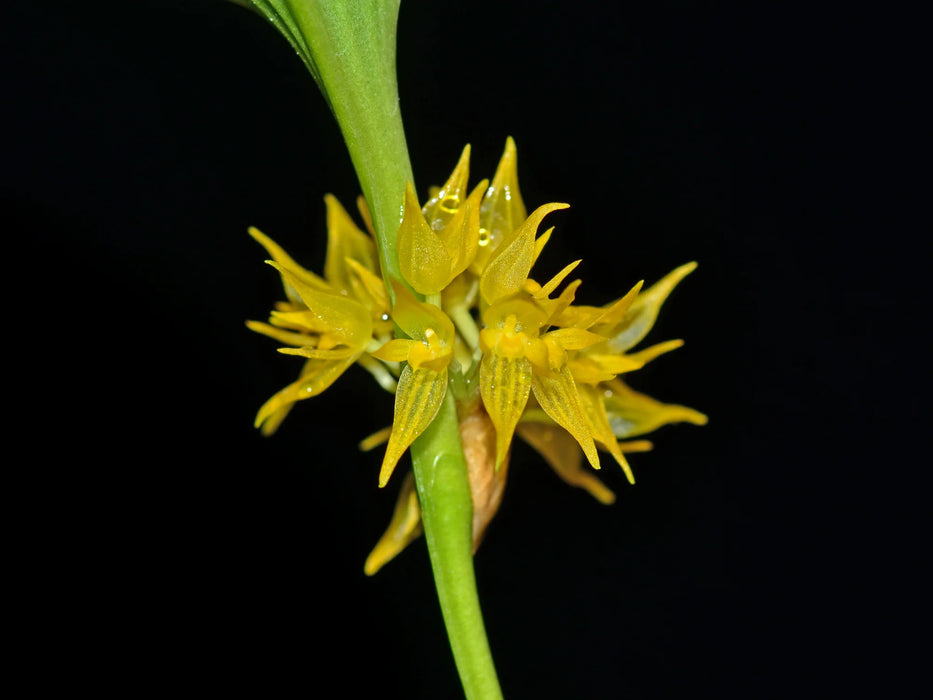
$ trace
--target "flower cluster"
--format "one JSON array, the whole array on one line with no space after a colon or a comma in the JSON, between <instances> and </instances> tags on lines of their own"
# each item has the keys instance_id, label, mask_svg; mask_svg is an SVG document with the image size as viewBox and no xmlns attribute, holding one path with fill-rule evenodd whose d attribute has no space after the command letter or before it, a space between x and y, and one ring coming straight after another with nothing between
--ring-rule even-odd
<instances>
[{"instance_id":1,"label":"flower cluster","mask_svg":"<svg viewBox=\"0 0 933 700\"><path fill-rule=\"evenodd\" d=\"M360 443L365 450L387 442L378 481L384 487L408 447L432 422L449 390L457 400L474 504L474 548L501 500L511 443L516 434L538 451L563 480L583 488L604 504L613 502L614 494L583 465L583 458L597 470L603 450L635 481L624 453L651 449L647 440L629 440L672 422L706 423L705 415L683 406L663 404L630 388L620 377L683 344L679 339L632 351L651 330L661 306L675 287L697 265L688 262L645 290L640 281L626 295L602 307L574 304L580 280L563 283L581 261L572 262L542 285L529 275L554 228L537 235L543 219L567 204L545 204L528 215L518 188L515 144L509 139L493 179L468 189L470 146L466 147L450 178L421 205L412 186L407 187L397 242L399 268L405 284L384 280L365 202L357 202L370 234L360 230L333 196L326 197L328 245L323 278L299 266L277 244L254 228L249 232L266 249L282 278L286 300L277 304L267 323L250 321L247 326L288 346L279 351L306 358L298 379L271 397L260 409L255 424L271 435L296 402L322 393L351 365L359 364L396 397L392 426ZM373 573L420 533L420 513L411 473L405 479L391 525L366 562L366 573Z\"/></svg>"}]
</instances>

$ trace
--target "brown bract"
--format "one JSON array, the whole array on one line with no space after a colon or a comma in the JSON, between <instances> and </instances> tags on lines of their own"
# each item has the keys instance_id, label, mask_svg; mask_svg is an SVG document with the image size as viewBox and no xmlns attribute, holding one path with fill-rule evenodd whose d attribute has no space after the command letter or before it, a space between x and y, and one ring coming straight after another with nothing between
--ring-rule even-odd
<instances>
[{"instance_id":1,"label":"brown bract","mask_svg":"<svg viewBox=\"0 0 933 700\"><path fill-rule=\"evenodd\" d=\"M505 487L508 468L508 455L503 460L496 470L496 430L481 401L474 401L460 409L459 428L464 454L467 464L473 507L473 548L474 554L479 546L490 522L499 509Z\"/></svg>"}]
</instances>

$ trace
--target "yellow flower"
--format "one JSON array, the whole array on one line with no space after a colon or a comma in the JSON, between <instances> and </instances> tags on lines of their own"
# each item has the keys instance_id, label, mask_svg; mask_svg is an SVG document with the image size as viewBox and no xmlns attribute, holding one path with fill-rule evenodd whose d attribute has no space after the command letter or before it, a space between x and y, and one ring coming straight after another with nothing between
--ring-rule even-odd
<instances>
[{"instance_id":1,"label":"yellow flower","mask_svg":"<svg viewBox=\"0 0 933 700\"><path fill-rule=\"evenodd\" d=\"M328 221L328 247L324 279L297 264L278 244L257 229L251 228L249 232L266 250L273 259L268 262L280 272L287 301L278 303L268 322L247 321L248 328L293 347L281 348L280 352L307 358L298 379L272 396L259 410L254 423L267 435L274 433L295 402L321 394L351 365L362 360L374 334L386 338L392 326L388 316L388 299L378 272L375 244L371 238L357 228L336 199L329 195L325 198Z\"/></svg>"},{"instance_id":2,"label":"yellow flower","mask_svg":"<svg viewBox=\"0 0 933 700\"><path fill-rule=\"evenodd\" d=\"M568 365L566 351L605 341L603 337L582 329L570 328L540 333L547 321L547 314L531 300L513 297L493 304L482 315L485 327L480 333L483 358L480 367L480 393L497 433L496 465L501 464L507 453L515 429L525 409L531 390L544 412L576 439L594 468L600 468L593 438Z\"/></svg>"},{"instance_id":3,"label":"yellow flower","mask_svg":"<svg viewBox=\"0 0 933 700\"><path fill-rule=\"evenodd\" d=\"M400 272L416 292L426 295L438 294L445 288L473 262L479 249L480 229L480 201L489 181L481 181L467 197L465 189L468 175L470 149L468 145L464 150L460 161L447 182L422 209L412 186L409 182L405 194L403 217L397 238Z\"/></svg>"},{"instance_id":4,"label":"yellow flower","mask_svg":"<svg viewBox=\"0 0 933 700\"><path fill-rule=\"evenodd\" d=\"M391 340L372 353L372 357L389 362L406 362L398 381L392 430L379 475L379 487L385 486L401 456L418 436L430 425L437 413L446 393L448 374L447 369L452 357L455 331L452 322L438 307L420 302L400 284L395 284L396 302L391 311L392 318L407 338Z\"/></svg>"},{"instance_id":5,"label":"yellow flower","mask_svg":"<svg viewBox=\"0 0 933 700\"><path fill-rule=\"evenodd\" d=\"M604 307L569 306L558 314L557 323L572 323L605 337L603 342L592 344L570 355L568 365L595 441L611 453L624 470L630 482L634 484L634 476L622 453L652 448L649 442L619 443L618 440L642 435L672 422L689 422L700 426L708 422L705 415L687 407L663 404L629 388L617 375L637 370L656 357L684 345L682 340L665 341L631 354L625 352L641 341L652 328L663 303L680 281L696 267L696 263L688 263L676 269L646 291L641 292L641 281L621 299ZM519 434L540 453L567 482L586 488L599 500L606 502L610 492L594 478L579 472L580 456L565 435L536 408L523 413Z\"/></svg>"},{"instance_id":6,"label":"yellow flower","mask_svg":"<svg viewBox=\"0 0 933 700\"><path fill-rule=\"evenodd\" d=\"M529 276L554 229L537 232L546 216L569 205L547 203L528 214L519 191L514 142L509 138L493 178L468 189L470 146L466 147L445 185L431 189L423 207L410 183L406 188L397 243L400 280L387 290L373 237L357 227L334 197L326 196L328 243L323 278L301 267L268 237L252 228L249 232L266 248L282 278L286 300L277 304L267 323L248 322L249 327L285 344L279 351L306 358L299 379L274 395L258 412L256 423L266 435L274 431L295 402L323 392L354 362L361 365L395 396L392 425L360 443L364 450L387 442L378 477L379 487L386 485L410 445L430 426L450 390L456 402L473 503L474 552L503 497L511 443L516 434L532 446L566 483L585 489L602 503L612 503L616 496L584 464L600 469L599 450L610 453L632 484L635 478L624 454L652 449L650 441L633 439L672 422L706 423L706 415L684 406L664 404L633 390L620 378L684 343L676 339L636 349L651 329L665 300L696 263L683 265L646 290L640 281L618 300L600 307L574 304L580 279L563 284L581 261L572 262L542 285ZM391 524L365 563L365 572L371 575L421 533L421 512L412 474L404 477ZM360 199L359 209L371 234L372 228L365 203Z\"/></svg>"}]
</instances>

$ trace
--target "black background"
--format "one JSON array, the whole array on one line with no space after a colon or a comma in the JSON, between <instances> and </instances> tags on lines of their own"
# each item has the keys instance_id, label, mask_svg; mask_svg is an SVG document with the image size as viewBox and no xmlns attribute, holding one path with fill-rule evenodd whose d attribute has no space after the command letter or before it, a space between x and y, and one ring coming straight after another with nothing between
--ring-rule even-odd
<instances>
[{"instance_id":1,"label":"black background","mask_svg":"<svg viewBox=\"0 0 933 700\"><path fill-rule=\"evenodd\" d=\"M901 501L912 488L904 444L919 422L921 375L907 368L919 344L899 316L920 294L919 220L908 212L922 190L910 171L920 159L913 130L922 91L912 78L920 53L911 17L783 6L750 10L706 3L482 2L451 5L408 1L401 9L398 58L401 104L419 191L444 180L466 142L473 144L473 181L491 176L507 135L516 138L525 203L570 202L537 269L539 279L582 257L580 301L600 304L691 259L701 264L667 303L651 340L683 337L687 345L633 377L636 388L710 414L708 427L671 426L654 435L655 452L632 456L637 486L610 467L599 475L620 497L611 508L564 486L530 450L517 446L505 501L475 561L490 642L507 698L805 697L891 684L898 674L881 661L892 599L877 592L884 580L909 576L881 526L910 527L914 517ZM30 448L14 470L27 478L13 535L24 556L23 651L45 660L35 679L133 696L147 689L323 697L370 693L399 698L456 698L460 692L421 540L370 580L361 564L388 521L399 481L376 490L379 454L358 454L356 441L390 421L391 400L361 372L351 370L325 396L299 405L274 438L264 439L250 426L258 405L294 377L301 362L275 354L273 342L246 331L244 318L262 319L279 293L278 280L245 228L257 225L313 270L323 267L325 192L352 206L358 188L338 130L303 65L265 21L225 2L19 3L7 13L3 175L9 290L7 342L16 354L11 386L27 381L9 429Z\"/></svg>"}]
</instances>

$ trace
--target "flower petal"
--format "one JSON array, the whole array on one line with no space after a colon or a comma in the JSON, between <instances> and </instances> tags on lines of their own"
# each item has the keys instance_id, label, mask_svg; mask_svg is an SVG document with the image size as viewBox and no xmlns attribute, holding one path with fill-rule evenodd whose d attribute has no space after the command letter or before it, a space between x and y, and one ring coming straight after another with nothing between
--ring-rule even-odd
<instances>
[{"instance_id":1,"label":"flower petal","mask_svg":"<svg viewBox=\"0 0 933 700\"><path fill-rule=\"evenodd\" d=\"M447 315L436 306L417 300L414 295L401 284L393 283L395 294L395 305L391 310L392 319L409 338L420 340L425 340L427 329L432 329L442 341L452 346L455 334L453 323Z\"/></svg>"},{"instance_id":2,"label":"flower petal","mask_svg":"<svg viewBox=\"0 0 933 700\"><path fill-rule=\"evenodd\" d=\"M477 274L481 274L489 258L505 238L509 236L528 216L519 189L517 173L517 154L514 140L508 136L499 164L481 205L480 216L481 235L483 243L471 269Z\"/></svg>"},{"instance_id":3,"label":"flower petal","mask_svg":"<svg viewBox=\"0 0 933 700\"><path fill-rule=\"evenodd\" d=\"M444 229L462 205L466 195L466 191L469 175L469 163L471 148L468 143L463 150L460 159L445 184L435 192L424 206L422 212L425 219L434 232L439 232Z\"/></svg>"},{"instance_id":4,"label":"flower petal","mask_svg":"<svg viewBox=\"0 0 933 700\"><path fill-rule=\"evenodd\" d=\"M480 282L480 289L483 299L490 304L520 291L531 269L533 261L535 236L539 225L547 214L556 210L566 209L570 205L559 203L550 203L537 208L519 227L503 240L484 268Z\"/></svg>"},{"instance_id":5,"label":"flower petal","mask_svg":"<svg viewBox=\"0 0 933 700\"><path fill-rule=\"evenodd\" d=\"M346 262L354 276L353 286L357 293L356 295L370 310L373 315L377 314L381 317L390 310L389 299L383 279L354 259L348 258Z\"/></svg>"},{"instance_id":6,"label":"flower petal","mask_svg":"<svg viewBox=\"0 0 933 700\"><path fill-rule=\"evenodd\" d=\"M563 328L557 330L551 331L546 334L547 338L555 342L561 347L567 350L576 350L581 349L604 342L607 338L592 332L578 328Z\"/></svg>"},{"instance_id":7,"label":"flower petal","mask_svg":"<svg viewBox=\"0 0 933 700\"><path fill-rule=\"evenodd\" d=\"M329 284L343 294L351 293L357 297L355 280L346 260L353 260L372 272L379 269L375 243L372 238L360 231L338 200L330 193L324 197L326 203L328 240L326 257L324 267L324 275Z\"/></svg>"},{"instance_id":8,"label":"flower petal","mask_svg":"<svg viewBox=\"0 0 933 700\"><path fill-rule=\"evenodd\" d=\"M256 321L247 321L246 324L249 329L272 338L288 345L299 346L306 345L314 341L313 337L306 334L286 330L264 323Z\"/></svg>"},{"instance_id":9,"label":"flower petal","mask_svg":"<svg viewBox=\"0 0 933 700\"><path fill-rule=\"evenodd\" d=\"M697 425L705 425L708 420L705 415L693 409L678 405L664 404L648 396L635 391L617 379L605 385L606 393L604 399L608 417L614 433L616 437L622 439L648 433L667 424L679 422L687 422Z\"/></svg>"},{"instance_id":10,"label":"flower petal","mask_svg":"<svg viewBox=\"0 0 933 700\"><path fill-rule=\"evenodd\" d=\"M612 430L601 395L602 390L596 387L578 386L578 395L595 441L602 446L609 452L624 471L628 480L632 485L636 482L630 466L625 458Z\"/></svg>"},{"instance_id":11,"label":"flower petal","mask_svg":"<svg viewBox=\"0 0 933 700\"><path fill-rule=\"evenodd\" d=\"M294 275L307 285L323 291L330 289L326 281L315 274L299 265L277 244L270 238L254 227L250 227L248 231L249 235L262 245L275 262L290 269ZM287 297L294 303L300 303L301 300L296 290L283 278L283 286Z\"/></svg>"},{"instance_id":12,"label":"flower petal","mask_svg":"<svg viewBox=\"0 0 933 700\"><path fill-rule=\"evenodd\" d=\"M279 348L278 352L288 355L301 356L309 359L328 360L326 361L343 360L349 358L355 361L359 354L356 349L344 346L334 349L322 349L311 346L302 346L293 348Z\"/></svg>"},{"instance_id":13,"label":"flower petal","mask_svg":"<svg viewBox=\"0 0 933 700\"><path fill-rule=\"evenodd\" d=\"M399 554L405 547L423 532L423 525L421 519L421 512L412 471L408 473L403 482L389 526L367 558L364 567L365 574L371 576Z\"/></svg>"},{"instance_id":14,"label":"flower petal","mask_svg":"<svg viewBox=\"0 0 933 700\"><path fill-rule=\"evenodd\" d=\"M516 427L526 406L532 384L532 364L524 357L503 357L491 351L484 356L480 366L480 392L486 410L496 429L496 469L504 462Z\"/></svg>"},{"instance_id":15,"label":"flower petal","mask_svg":"<svg viewBox=\"0 0 933 700\"><path fill-rule=\"evenodd\" d=\"M602 309L602 313L593 320L593 325L614 327L622 320L629 309L637 298L643 286L643 281L639 281L628 293L618 300Z\"/></svg>"},{"instance_id":16,"label":"flower petal","mask_svg":"<svg viewBox=\"0 0 933 700\"><path fill-rule=\"evenodd\" d=\"M547 298L574 269L579 265L582 260L577 260L567 265L544 285L533 293L534 299L542 299Z\"/></svg>"},{"instance_id":17,"label":"flower petal","mask_svg":"<svg viewBox=\"0 0 933 700\"><path fill-rule=\"evenodd\" d=\"M569 369L566 365L561 372L549 376L534 374L532 387L538 403L548 416L566 430L577 440L591 465L596 469L600 468L599 459L590 428L579 399L577 389Z\"/></svg>"},{"instance_id":18,"label":"flower petal","mask_svg":"<svg viewBox=\"0 0 933 700\"><path fill-rule=\"evenodd\" d=\"M257 414L254 424L256 428L262 426L264 434L270 434L274 431L274 427L267 430L265 423L275 414L285 407L289 407L298 401L310 398L318 395L327 389L353 363L352 359L340 361L308 360L305 365L298 380L280 390L264 403ZM277 420L276 426L280 423L284 415Z\"/></svg>"},{"instance_id":19,"label":"flower petal","mask_svg":"<svg viewBox=\"0 0 933 700\"><path fill-rule=\"evenodd\" d=\"M644 365L661 355L665 354L681 347L684 345L684 340L676 339L655 344L640 351L628 355L629 359L639 362Z\"/></svg>"},{"instance_id":20,"label":"flower petal","mask_svg":"<svg viewBox=\"0 0 933 700\"><path fill-rule=\"evenodd\" d=\"M680 281L697 267L697 263L691 262L677 268L647 290L638 295L622 321L615 330L614 335L610 343L614 350L623 352L634 346L644 338L653 326L662 305L666 299Z\"/></svg>"},{"instance_id":21,"label":"flower petal","mask_svg":"<svg viewBox=\"0 0 933 700\"><path fill-rule=\"evenodd\" d=\"M414 440L430 425L437 413L445 396L447 385L447 370L437 371L424 367L414 370L406 364L400 375L397 388L392 431L381 467L379 477L379 488L384 487L389 479L398 461Z\"/></svg>"},{"instance_id":22,"label":"flower petal","mask_svg":"<svg viewBox=\"0 0 933 700\"><path fill-rule=\"evenodd\" d=\"M330 329L348 345L362 349L367 344L372 333L372 321L369 311L361 304L347 297L322 291L307 284L296 275L294 271L275 262L270 262L295 289L315 319L314 324L315 329Z\"/></svg>"},{"instance_id":23,"label":"flower petal","mask_svg":"<svg viewBox=\"0 0 933 700\"><path fill-rule=\"evenodd\" d=\"M521 422L517 428L518 435L538 452L552 468L562 480L571 485L582 488L603 504L609 505L615 501L615 494L590 472L582 468L582 453L579 445L571 435L562 428L554 424L534 422Z\"/></svg>"},{"instance_id":24,"label":"flower petal","mask_svg":"<svg viewBox=\"0 0 933 700\"><path fill-rule=\"evenodd\" d=\"M488 182L484 180L476 186L465 202L460 206L447 223L438 233L451 259L448 281L443 285L445 287L471 264L476 256L479 246L479 209L482 196Z\"/></svg>"},{"instance_id":25,"label":"flower petal","mask_svg":"<svg viewBox=\"0 0 933 700\"><path fill-rule=\"evenodd\" d=\"M416 341L408 339L394 339L387 342L375 351L369 353L371 356L384 361L393 362L403 362L407 360L411 347Z\"/></svg>"},{"instance_id":26,"label":"flower petal","mask_svg":"<svg viewBox=\"0 0 933 700\"><path fill-rule=\"evenodd\" d=\"M451 264L450 256L443 242L427 222L418 203L412 184L409 182L406 187L404 202L403 217L398 233L397 246L400 272L407 282L418 292L425 295L439 293L449 281Z\"/></svg>"},{"instance_id":27,"label":"flower petal","mask_svg":"<svg viewBox=\"0 0 933 700\"><path fill-rule=\"evenodd\" d=\"M590 352L579 354L568 361L576 382L592 385L613 380L617 375L637 370L643 368L643 363L623 354L611 355Z\"/></svg>"}]
</instances>

